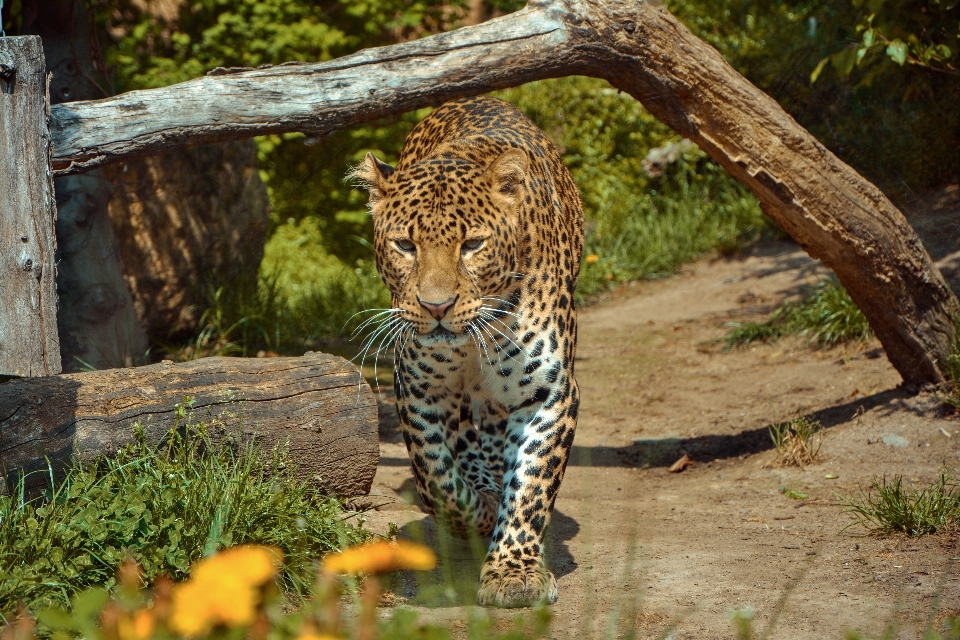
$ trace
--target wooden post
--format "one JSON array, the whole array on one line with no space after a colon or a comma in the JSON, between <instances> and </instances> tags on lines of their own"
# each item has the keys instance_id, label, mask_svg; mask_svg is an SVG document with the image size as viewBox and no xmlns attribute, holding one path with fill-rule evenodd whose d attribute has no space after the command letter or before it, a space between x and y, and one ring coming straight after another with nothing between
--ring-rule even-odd
<instances>
[{"instance_id":1,"label":"wooden post","mask_svg":"<svg viewBox=\"0 0 960 640\"><path fill-rule=\"evenodd\" d=\"M61 365L57 325L56 268L54 257L56 246L54 227L56 212L51 164L52 152L48 123L48 103L44 56L40 38L35 36L0 38L0 375L39 376L60 373Z\"/></svg>"}]
</instances>

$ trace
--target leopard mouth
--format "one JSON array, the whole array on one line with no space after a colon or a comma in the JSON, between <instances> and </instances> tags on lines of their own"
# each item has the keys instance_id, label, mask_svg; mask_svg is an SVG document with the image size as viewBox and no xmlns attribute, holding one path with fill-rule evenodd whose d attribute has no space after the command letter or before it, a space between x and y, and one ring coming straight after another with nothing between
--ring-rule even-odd
<instances>
[{"instance_id":1,"label":"leopard mouth","mask_svg":"<svg viewBox=\"0 0 960 640\"><path fill-rule=\"evenodd\" d=\"M423 337L438 341L451 341L461 336L461 334L453 331L439 323L435 328L430 331L423 334Z\"/></svg>"}]
</instances>

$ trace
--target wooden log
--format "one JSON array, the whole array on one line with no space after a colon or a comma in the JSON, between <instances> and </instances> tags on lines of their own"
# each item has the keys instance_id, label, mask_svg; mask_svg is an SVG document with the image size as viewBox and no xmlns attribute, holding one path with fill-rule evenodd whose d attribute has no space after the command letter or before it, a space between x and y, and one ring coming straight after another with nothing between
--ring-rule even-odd
<instances>
[{"instance_id":1,"label":"wooden log","mask_svg":"<svg viewBox=\"0 0 960 640\"><path fill-rule=\"evenodd\" d=\"M244 438L253 437L265 451L279 445L287 447L296 476L316 483L329 493L346 496L368 494L379 459L377 402L356 367L338 356L311 352L301 358L208 358L178 365L168 361L143 367L58 375L35 380L16 380L0 385L0 465L9 482L25 472L30 491L47 485L47 457L58 471L75 456L85 463L101 454L111 454L134 439L134 425L141 425L148 441L158 444L171 429L182 426L188 418L193 424L204 422L215 441L225 435L241 433Z\"/></svg>"},{"instance_id":2,"label":"wooden log","mask_svg":"<svg viewBox=\"0 0 960 640\"><path fill-rule=\"evenodd\" d=\"M40 38L33 36L0 38L0 301L0 375L39 376L60 373L61 365L57 323L55 236L56 207L51 166L52 149L48 127L48 103L45 64Z\"/></svg>"},{"instance_id":3,"label":"wooden log","mask_svg":"<svg viewBox=\"0 0 960 640\"><path fill-rule=\"evenodd\" d=\"M419 40L366 51L320 64L288 65L233 73L228 70L167 88L133 92L105 100L64 104L54 108L55 168L72 173L125 157L185 144L296 130L319 136L345 126L543 78L580 74L603 78L634 97L663 122L694 142L753 191L765 212L809 252L833 269L868 319L897 370L908 384L942 383L945 379L940 367L954 351L960 305L902 214L880 191L824 147L771 99L728 65L716 50L698 39L662 6L635 0L550 0L530 3L524 10L486 23Z\"/></svg>"}]
</instances>

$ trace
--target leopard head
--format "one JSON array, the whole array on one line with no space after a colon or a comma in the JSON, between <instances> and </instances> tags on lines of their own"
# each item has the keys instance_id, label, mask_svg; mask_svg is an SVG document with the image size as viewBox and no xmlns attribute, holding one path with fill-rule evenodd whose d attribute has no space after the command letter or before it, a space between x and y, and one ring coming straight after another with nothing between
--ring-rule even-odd
<instances>
[{"instance_id":1,"label":"leopard head","mask_svg":"<svg viewBox=\"0 0 960 640\"><path fill-rule=\"evenodd\" d=\"M369 155L352 172L370 191L369 207L373 216L377 267L401 317L414 328L422 343L463 344L470 340L470 332L484 323L485 315L509 290L515 281L519 247L519 211L529 194L527 175L529 164L526 152L511 148L484 167L451 154L430 158L398 170Z\"/></svg>"}]
</instances>

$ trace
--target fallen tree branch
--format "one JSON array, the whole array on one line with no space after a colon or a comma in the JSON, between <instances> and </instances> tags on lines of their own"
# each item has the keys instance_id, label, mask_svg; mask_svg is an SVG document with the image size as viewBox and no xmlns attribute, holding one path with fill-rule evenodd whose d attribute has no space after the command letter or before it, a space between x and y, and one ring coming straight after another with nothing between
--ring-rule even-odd
<instances>
[{"instance_id":1,"label":"fallen tree branch","mask_svg":"<svg viewBox=\"0 0 960 640\"><path fill-rule=\"evenodd\" d=\"M334 355L311 353L299 358L207 358L181 364L167 362L141 367L88 372L17 380L0 385L0 467L9 479L26 473L28 490L46 487L48 459L57 471L76 457L85 463L102 454L110 455L134 440L135 427L142 428L145 438L154 445L162 441L171 428L203 423L214 442L225 436L256 437L256 443L266 452L278 445L288 451L294 475L338 495L353 496L368 493L379 461L378 408L372 392L355 366Z\"/></svg>"},{"instance_id":2,"label":"fallen tree branch","mask_svg":"<svg viewBox=\"0 0 960 640\"><path fill-rule=\"evenodd\" d=\"M55 149L55 168L64 173L76 172L127 157L181 145L299 130L318 137L349 125L539 79L579 74L603 78L635 98L664 123L693 141L757 195L764 210L811 255L832 268L864 313L905 382L913 385L944 382L940 366L953 351L960 306L905 219L881 192L823 146L767 96L729 66L716 50L698 39L662 7L635 0L550 0L532 3L522 11L483 24L411 42L365 51L321 64L291 65L213 75L161 89L133 92L105 100L64 104L53 107L51 127Z\"/></svg>"}]
</instances>

